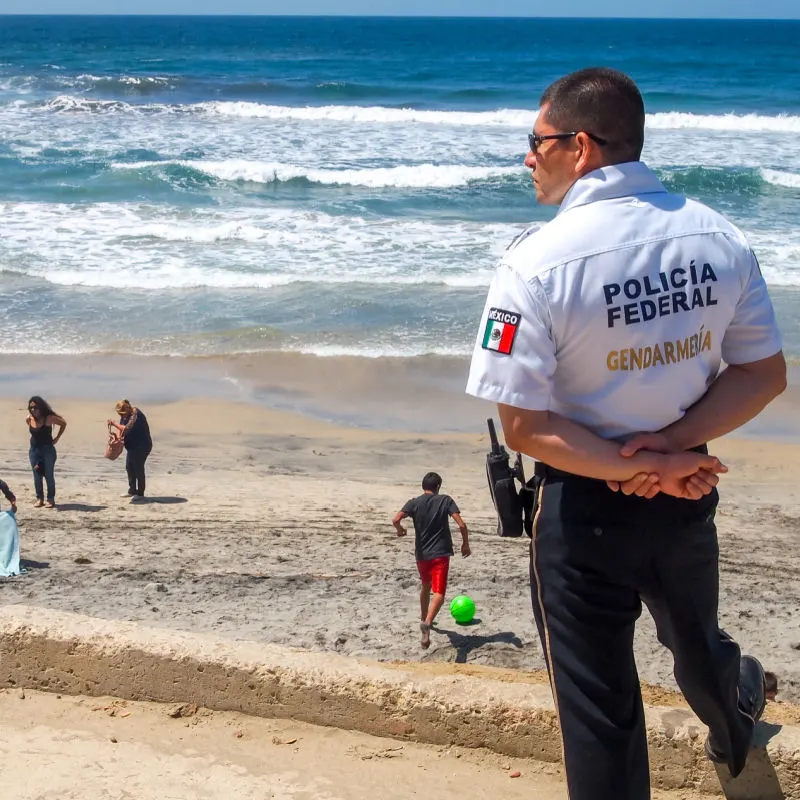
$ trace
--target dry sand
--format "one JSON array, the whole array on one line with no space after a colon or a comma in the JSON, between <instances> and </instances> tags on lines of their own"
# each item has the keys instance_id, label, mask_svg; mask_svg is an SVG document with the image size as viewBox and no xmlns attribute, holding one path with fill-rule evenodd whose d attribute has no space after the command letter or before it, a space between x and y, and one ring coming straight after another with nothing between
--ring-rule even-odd
<instances>
[{"instance_id":1,"label":"dry sand","mask_svg":"<svg viewBox=\"0 0 800 800\"><path fill-rule=\"evenodd\" d=\"M180 706L125 702L108 698L59 697L26 690L0 690L0 715L4 721L0 745L4 800L232 800L261 800L268 797L277 800L405 800L412 797L435 797L444 800L487 800L501 796L513 800L564 800L567 796L558 766L459 748L425 746L288 721L259 719L238 714L184 707L184 716L175 716ZM688 791L671 793L654 791L653 800L698 800L698 796Z\"/></svg>"},{"instance_id":2,"label":"dry sand","mask_svg":"<svg viewBox=\"0 0 800 800\"><path fill-rule=\"evenodd\" d=\"M57 464L59 510L32 509L32 482L27 463L24 399L0 401L0 474L19 495L22 550L29 574L0 582L0 602L32 604L114 619L336 652L385 661L456 662L528 670L542 669L543 663L530 610L527 582L527 541L498 539L483 470L486 436L478 433L416 434L354 429L243 403L219 400L192 400L142 405L151 422L156 446L148 464L148 503L134 506L118 495L127 488L123 463L103 460L105 422L113 406L114 388L100 384L105 402L50 398L69 423ZM719 516L722 574L721 623L780 677L782 699L800 701L800 491L797 484L800 448L794 444L727 439L713 447L729 464ZM473 557L453 560L450 595L467 591L477 602L479 623L463 629L443 613L429 652L418 647L418 584L411 538L396 539L389 519L405 500L417 493L420 477L431 468L441 473L471 529ZM645 612L637 633L636 653L642 679L659 686L673 687L670 656L655 640L652 623ZM482 405L477 420L492 410Z\"/></svg>"}]
</instances>

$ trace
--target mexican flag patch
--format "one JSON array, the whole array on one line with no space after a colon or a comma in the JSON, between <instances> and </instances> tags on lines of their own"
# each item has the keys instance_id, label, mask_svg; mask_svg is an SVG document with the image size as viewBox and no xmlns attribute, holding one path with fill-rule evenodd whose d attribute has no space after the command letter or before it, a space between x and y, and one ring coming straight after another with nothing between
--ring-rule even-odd
<instances>
[{"instance_id":1,"label":"mexican flag patch","mask_svg":"<svg viewBox=\"0 0 800 800\"><path fill-rule=\"evenodd\" d=\"M515 312L511 312L497 308L490 308L483 338L482 347L489 350L493 350L503 354L510 354L512 349L515 336L521 320L521 315Z\"/></svg>"}]
</instances>

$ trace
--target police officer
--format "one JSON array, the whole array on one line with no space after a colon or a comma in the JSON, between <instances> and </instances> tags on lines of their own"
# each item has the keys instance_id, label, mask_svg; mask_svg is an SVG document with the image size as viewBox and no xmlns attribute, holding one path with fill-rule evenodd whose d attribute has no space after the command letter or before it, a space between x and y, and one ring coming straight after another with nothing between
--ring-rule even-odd
<instances>
[{"instance_id":1,"label":"police officer","mask_svg":"<svg viewBox=\"0 0 800 800\"><path fill-rule=\"evenodd\" d=\"M706 452L705 443L745 424L785 388L786 370L773 309L756 259L741 232L713 210L668 191L640 159L644 135L644 105L636 84L623 73L595 67L564 76L543 92L526 159L539 203L559 205L557 216L542 228L530 227L511 244L498 266L490 288L472 360L467 392L497 403L507 445L537 459L538 486L530 566L532 601L561 727L570 800L640 800L650 797L645 721L633 650L634 626L644 600L655 620L659 638L674 655L675 678L694 711L709 726L706 755L738 774L744 767L753 729L766 703L765 673L757 659L744 655L718 624L718 547L714 522L718 476L727 468Z\"/></svg>"}]
</instances>

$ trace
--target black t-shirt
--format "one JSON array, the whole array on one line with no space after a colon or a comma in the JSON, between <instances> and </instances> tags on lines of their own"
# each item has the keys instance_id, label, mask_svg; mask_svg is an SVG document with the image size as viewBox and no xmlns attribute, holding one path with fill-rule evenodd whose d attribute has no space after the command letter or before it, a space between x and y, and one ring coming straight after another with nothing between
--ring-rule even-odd
<instances>
[{"instance_id":1,"label":"black t-shirt","mask_svg":"<svg viewBox=\"0 0 800 800\"><path fill-rule=\"evenodd\" d=\"M426 493L408 501L401 510L413 520L415 531L415 551L417 560L424 561L439 557L453 555L453 546L449 523L449 516L460 512L452 497L445 494L430 494Z\"/></svg>"}]
</instances>

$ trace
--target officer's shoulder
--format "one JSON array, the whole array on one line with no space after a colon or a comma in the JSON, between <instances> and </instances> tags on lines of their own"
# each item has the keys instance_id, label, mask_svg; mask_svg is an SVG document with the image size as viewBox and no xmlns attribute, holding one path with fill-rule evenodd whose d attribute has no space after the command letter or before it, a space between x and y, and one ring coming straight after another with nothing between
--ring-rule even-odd
<instances>
[{"instance_id":1,"label":"officer's shoulder","mask_svg":"<svg viewBox=\"0 0 800 800\"><path fill-rule=\"evenodd\" d=\"M583 214L573 214L560 214L550 221L540 226L532 226L524 231L512 241L503 255L500 263L514 270L527 280L534 278L563 262L570 257L574 257L575 253L573 244L576 225L581 225ZM576 213L582 209L574 209Z\"/></svg>"},{"instance_id":2,"label":"officer's shoulder","mask_svg":"<svg viewBox=\"0 0 800 800\"><path fill-rule=\"evenodd\" d=\"M695 221L700 232L706 231L720 233L749 249L749 245L744 234L738 227L719 212L701 202L685 197L685 210L688 218Z\"/></svg>"},{"instance_id":3,"label":"officer's shoulder","mask_svg":"<svg viewBox=\"0 0 800 800\"><path fill-rule=\"evenodd\" d=\"M724 248L731 265L735 265L742 270L749 271L754 257L752 247L744 233L737 226L716 210L698 201L686 198L684 208L686 229L701 238L710 237L717 240L725 240Z\"/></svg>"},{"instance_id":4,"label":"officer's shoulder","mask_svg":"<svg viewBox=\"0 0 800 800\"><path fill-rule=\"evenodd\" d=\"M502 257L501 263L514 270L527 281L540 277L551 270L579 258L619 248L622 244L616 226L610 225L609 207L595 204L588 204L569 209L541 227L529 228L514 240ZM672 200L670 214L677 212L681 224L663 235L667 237L687 234L706 235L722 235L735 247L748 252L750 247L742 231L720 213L702 203L677 195L669 195ZM643 242L651 239L643 227L637 231ZM626 245L637 244L637 235L626 239Z\"/></svg>"}]
</instances>

